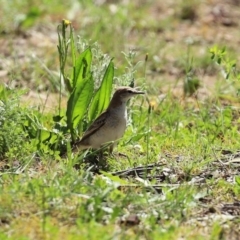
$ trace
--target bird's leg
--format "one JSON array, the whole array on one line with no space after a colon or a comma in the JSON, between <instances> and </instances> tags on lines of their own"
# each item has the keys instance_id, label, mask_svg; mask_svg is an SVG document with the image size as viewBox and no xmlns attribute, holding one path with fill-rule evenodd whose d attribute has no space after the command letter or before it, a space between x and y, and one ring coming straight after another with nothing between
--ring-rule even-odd
<instances>
[{"instance_id":1,"label":"bird's leg","mask_svg":"<svg viewBox=\"0 0 240 240\"><path fill-rule=\"evenodd\" d=\"M114 143L111 143L109 147L109 155L113 155L113 153Z\"/></svg>"},{"instance_id":2,"label":"bird's leg","mask_svg":"<svg viewBox=\"0 0 240 240\"><path fill-rule=\"evenodd\" d=\"M115 155L113 152L114 147L117 145L117 142L114 142L110 144L109 151L109 155L114 156L112 157L116 157L116 153ZM118 153L117 155L125 157L126 157L128 156L122 153Z\"/></svg>"},{"instance_id":3,"label":"bird's leg","mask_svg":"<svg viewBox=\"0 0 240 240\"><path fill-rule=\"evenodd\" d=\"M98 152L98 158L100 162L104 157L104 149L99 149Z\"/></svg>"}]
</instances>

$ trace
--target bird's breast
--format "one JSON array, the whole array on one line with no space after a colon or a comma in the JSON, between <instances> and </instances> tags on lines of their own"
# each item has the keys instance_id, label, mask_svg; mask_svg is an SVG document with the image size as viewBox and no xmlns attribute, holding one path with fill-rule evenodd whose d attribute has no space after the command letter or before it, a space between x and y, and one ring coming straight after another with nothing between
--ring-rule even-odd
<instances>
[{"instance_id":1,"label":"bird's breast","mask_svg":"<svg viewBox=\"0 0 240 240\"><path fill-rule=\"evenodd\" d=\"M114 140L121 138L123 135L125 131L127 123L127 112L125 111L117 111L112 113L112 117L108 119L108 123L106 125L110 126L109 127L109 134L112 135L113 140L116 139Z\"/></svg>"}]
</instances>

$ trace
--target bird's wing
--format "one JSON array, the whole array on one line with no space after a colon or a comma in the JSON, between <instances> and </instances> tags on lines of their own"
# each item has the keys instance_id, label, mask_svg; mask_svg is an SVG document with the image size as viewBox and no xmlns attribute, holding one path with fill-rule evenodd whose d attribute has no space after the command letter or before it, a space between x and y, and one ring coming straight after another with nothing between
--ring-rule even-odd
<instances>
[{"instance_id":1,"label":"bird's wing","mask_svg":"<svg viewBox=\"0 0 240 240\"><path fill-rule=\"evenodd\" d=\"M95 119L95 120L89 127L84 134L81 140L79 141L81 142L85 140L91 135L93 134L106 123L106 119L108 118L109 113L106 111L104 112Z\"/></svg>"}]
</instances>

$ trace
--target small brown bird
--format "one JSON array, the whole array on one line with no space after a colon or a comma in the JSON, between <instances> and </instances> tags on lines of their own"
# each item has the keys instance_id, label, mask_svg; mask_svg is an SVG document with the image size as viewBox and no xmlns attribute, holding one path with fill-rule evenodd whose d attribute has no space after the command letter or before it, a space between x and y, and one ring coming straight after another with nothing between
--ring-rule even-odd
<instances>
[{"instance_id":1,"label":"small brown bird","mask_svg":"<svg viewBox=\"0 0 240 240\"><path fill-rule=\"evenodd\" d=\"M125 131L127 123L127 112L126 105L129 99L134 96L140 94L144 94L144 91L139 91L133 88L127 87L120 87L115 92L106 111L101 114L97 118L90 126L86 131L80 141L76 142L73 148L73 151L78 150L88 149L89 148L98 149L105 145L105 144L110 143L110 153L112 152L114 147L116 143L123 135Z\"/></svg>"}]
</instances>

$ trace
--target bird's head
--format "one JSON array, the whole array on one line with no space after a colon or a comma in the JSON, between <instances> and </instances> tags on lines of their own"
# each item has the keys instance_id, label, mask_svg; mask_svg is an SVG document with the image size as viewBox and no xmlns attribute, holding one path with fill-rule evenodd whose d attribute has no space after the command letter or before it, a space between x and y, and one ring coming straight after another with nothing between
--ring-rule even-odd
<instances>
[{"instance_id":1,"label":"bird's head","mask_svg":"<svg viewBox=\"0 0 240 240\"><path fill-rule=\"evenodd\" d=\"M121 100L122 102L126 102L132 97L140 94L144 94L144 92L130 87L119 87L114 94L113 98L117 98Z\"/></svg>"}]
</instances>

